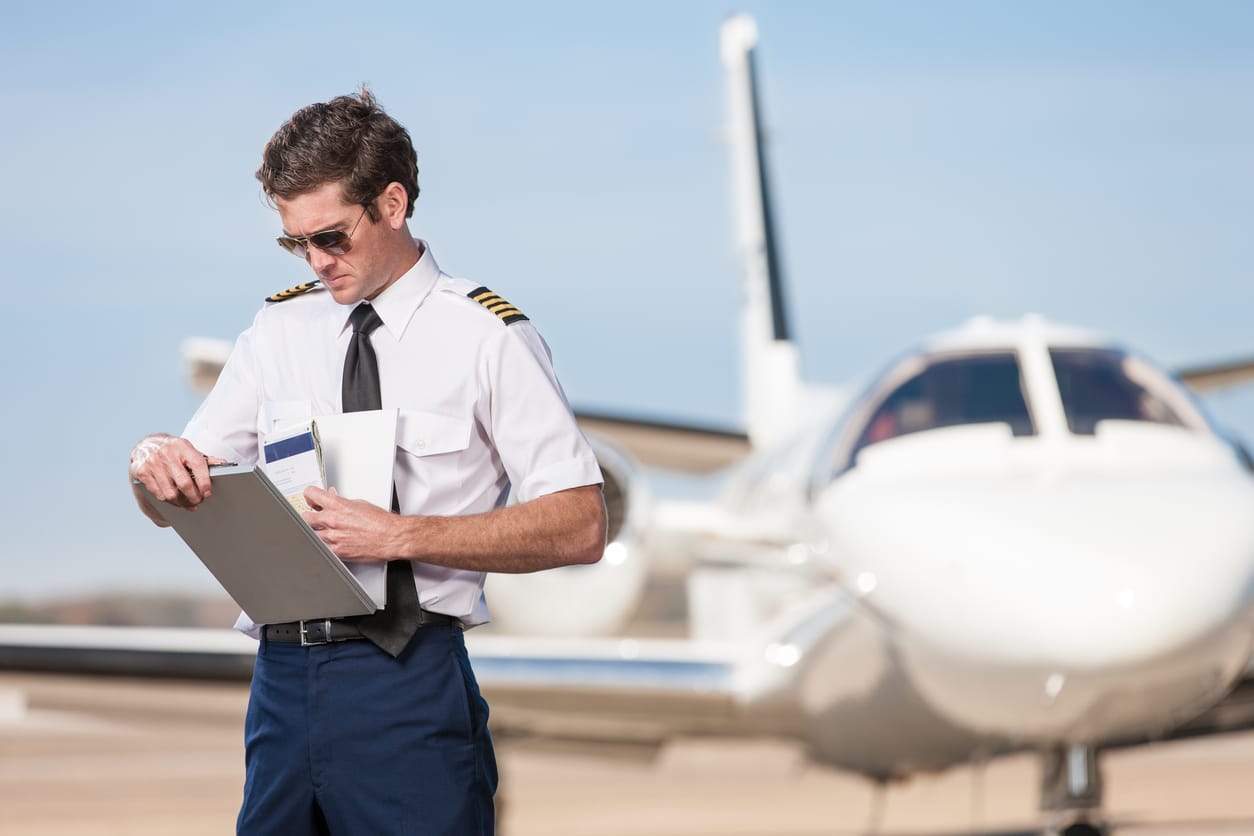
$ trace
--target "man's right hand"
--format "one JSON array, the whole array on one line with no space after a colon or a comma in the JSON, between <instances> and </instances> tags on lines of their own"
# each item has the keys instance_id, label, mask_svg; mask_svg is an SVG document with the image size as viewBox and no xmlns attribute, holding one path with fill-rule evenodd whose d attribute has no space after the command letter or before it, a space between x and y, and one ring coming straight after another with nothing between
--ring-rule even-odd
<instances>
[{"instance_id":1,"label":"man's right hand","mask_svg":"<svg viewBox=\"0 0 1254 836\"><path fill-rule=\"evenodd\" d=\"M142 439L132 451L129 472L131 479L139 481L157 499L192 510L212 494L208 465L224 463L222 459L206 457L186 439L163 434L153 434ZM157 525L164 527L170 525L151 504L139 486L132 485L135 496L141 510Z\"/></svg>"}]
</instances>

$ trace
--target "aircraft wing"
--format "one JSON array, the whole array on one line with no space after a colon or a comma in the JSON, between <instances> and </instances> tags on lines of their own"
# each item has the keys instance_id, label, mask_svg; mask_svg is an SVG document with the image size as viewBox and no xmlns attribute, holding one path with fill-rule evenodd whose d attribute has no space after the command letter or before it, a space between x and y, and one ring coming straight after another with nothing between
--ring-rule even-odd
<instances>
[{"instance_id":1,"label":"aircraft wing","mask_svg":"<svg viewBox=\"0 0 1254 836\"><path fill-rule=\"evenodd\" d=\"M550 640L469 634L466 641L478 680L493 709L493 728L500 732L587 743L614 742L657 745L675 734L733 733L741 710L735 687L737 654L744 651L732 644L680 640L614 639ZM233 630L0 624L0 669L96 675L247 681L250 677L258 643Z\"/></svg>"},{"instance_id":2,"label":"aircraft wing","mask_svg":"<svg viewBox=\"0 0 1254 836\"><path fill-rule=\"evenodd\" d=\"M673 735L733 733L742 711L736 688L737 650L729 643L702 643L680 640L613 639L545 640L468 634L467 644L479 683L492 708L494 729L509 734L533 735L550 740L659 744Z\"/></svg>"},{"instance_id":3,"label":"aircraft wing","mask_svg":"<svg viewBox=\"0 0 1254 836\"><path fill-rule=\"evenodd\" d=\"M1254 358L1240 360L1181 369L1176 372L1180 379L1196 391L1201 393L1216 391L1247 383L1254 380Z\"/></svg>"},{"instance_id":4,"label":"aircraft wing","mask_svg":"<svg viewBox=\"0 0 1254 836\"><path fill-rule=\"evenodd\" d=\"M747 641L627 638L548 639L471 632L465 639L476 674L493 710L493 728L561 740L657 743L681 734L747 734L785 731L774 709L791 702L798 677L817 646L848 622L855 603L841 589L829 587L816 591L770 623L761 634ZM0 624L0 670L211 679L249 680L258 643L230 629L116 627Z\"/></svg>"},{"instance_id":5,"label":"aircraft wing","mask_svg":"<svg viewBox=\"0 0 1254 836\"><path fill-rule=\"evenodd\" d=\"M622 416L577 409L576 416L581 427L589 434L605 438L630 453L637 462L692 473L707 473L728 465L742 458L750 452L749 438L745 433L730 429Z\"/></svg>"},{"instance_id":6,"label":"aircraft wing","mask_svg":"<svg viewBox=\"0 0 1254 836\"><path fill-rule=\"evenodd\" d=\"M251 677L257 642L234 630L224 629L98 626L86 625L0 624L0 670L11 670L101 675L202 679L247 680Z\"/></svg>"}]
</instances>

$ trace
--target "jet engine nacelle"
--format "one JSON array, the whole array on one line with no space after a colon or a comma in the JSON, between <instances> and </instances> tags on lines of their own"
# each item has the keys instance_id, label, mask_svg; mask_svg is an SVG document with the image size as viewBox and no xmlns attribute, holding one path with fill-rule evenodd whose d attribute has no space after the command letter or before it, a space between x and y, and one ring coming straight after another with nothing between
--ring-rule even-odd
<instances>
[{"instance_id":1,"label":"jet engine nacelle","mask_svg":"<svg viewBox=\"0 0 1254 836\"><path fill-rule=\"evenodd\" d=\"M597 564L568 566L529 574L490 574L485 589L494 624L503 632L518 635L567 637L609 635L621 629L635 612L643 592L648 567L641 540L648 504L647 491L630 456L602 439L589 437L604 478L604 497L608 514L607 545L603 556Z\"/></svg>"}]
</instances>

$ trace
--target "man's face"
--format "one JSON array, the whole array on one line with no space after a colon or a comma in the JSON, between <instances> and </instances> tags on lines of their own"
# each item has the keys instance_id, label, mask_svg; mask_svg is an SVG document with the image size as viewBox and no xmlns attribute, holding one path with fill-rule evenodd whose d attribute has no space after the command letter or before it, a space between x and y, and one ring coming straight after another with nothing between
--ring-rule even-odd
<instances>
[{"instance_id":1,"label":"man's face","mask_svg":"<svg viewBox=\"0 0 1254 836\"><path fill-rule=\"evenodd\" d=\"M298 238L329 230L338 230L352 234L350 250L342 255L335 255L311 246L307 247L307 261L336 301L341 304L353 304L376 296L398 276L391 274L395 259L390 257L390 251L395 245L386 224L374 221L368 212L363 216L362 205L344 203L340 183L333 182L291 199L275 198L285 235Z\"/></svg>"}]
</instances>

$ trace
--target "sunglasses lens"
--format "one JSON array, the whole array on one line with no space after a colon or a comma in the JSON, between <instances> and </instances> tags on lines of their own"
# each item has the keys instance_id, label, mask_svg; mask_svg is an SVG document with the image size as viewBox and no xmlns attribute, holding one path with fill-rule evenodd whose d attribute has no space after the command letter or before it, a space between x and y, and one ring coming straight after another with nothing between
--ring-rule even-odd
<instances>
[{"instance_id":1,"label":"sunglasses lens","mask_svg":"<svg viewBox=\"0 0 1254 836\"><path fill-rule=\"evenodd\" d=\"M309 244L332 255L342 255L349 251L351 244L351 240L345 232L337 230L330 230L313 234L308 238Z\"/></svg>"},{"instance_id":2,"label":"sunglasses lens","mask_svg":"<svg viewBox=\"0 0 1254 836\"><path fill-rule=\"evenodd\" d=\"M302 259L306 257L306 248L303 242L295 239L283 236L276 239L278 244L285 250L297 257Z\"/></svg>"}]
</instances>

